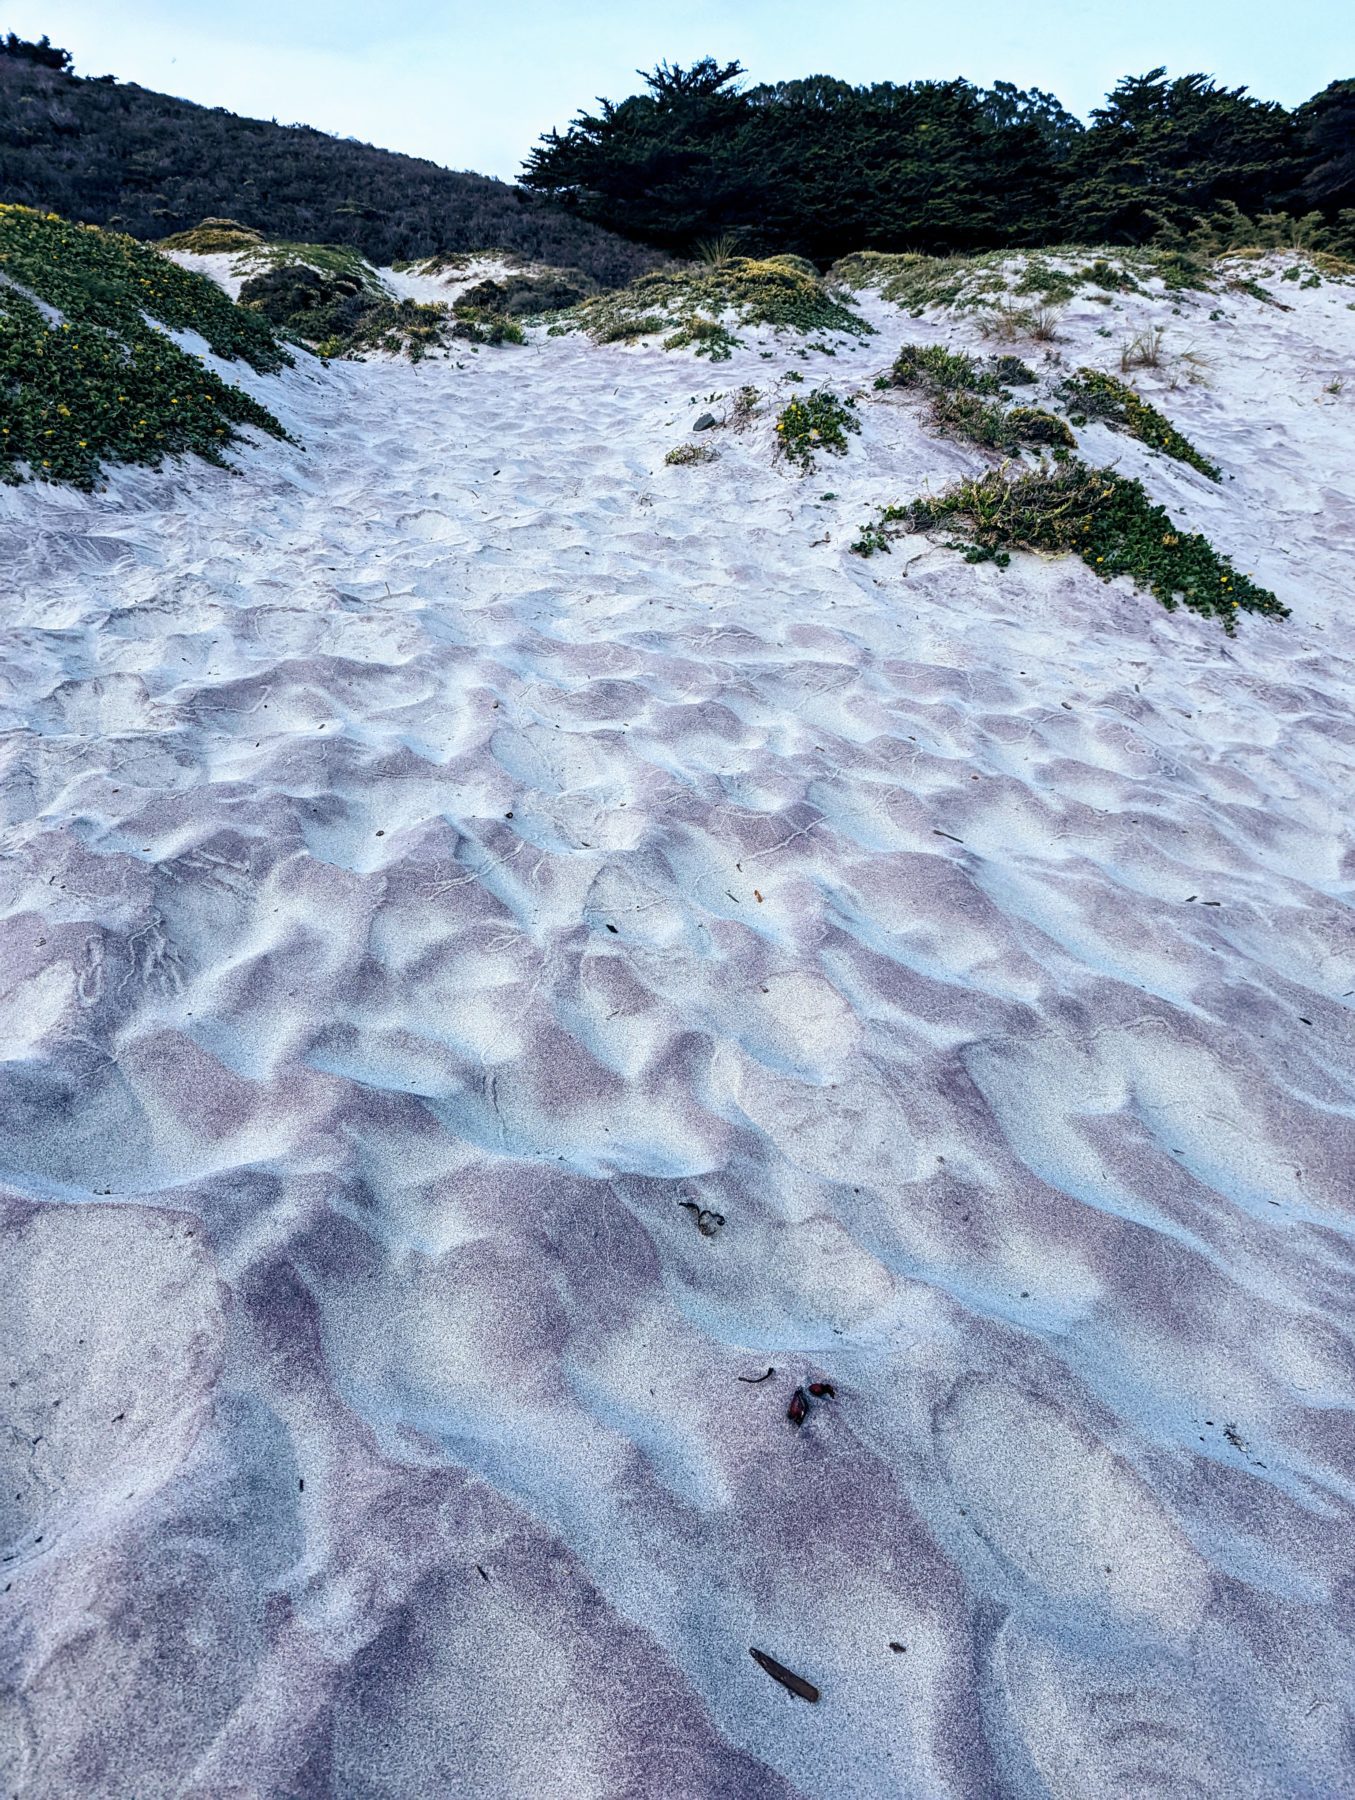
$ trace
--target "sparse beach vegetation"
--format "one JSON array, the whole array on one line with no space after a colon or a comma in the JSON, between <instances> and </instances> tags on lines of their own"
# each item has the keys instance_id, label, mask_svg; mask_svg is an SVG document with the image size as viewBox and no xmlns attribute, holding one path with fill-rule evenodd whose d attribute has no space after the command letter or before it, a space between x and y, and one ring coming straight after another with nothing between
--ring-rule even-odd
<instances>
[{"instance_id":1,"label":"sparse beach vegetation","mask_svg":"<svg viewBox=\"0 0 1355 1800\"><path fill-rule=\"evenodd\" d=\"M818 452L844 456L848 448L847 435L861 431L853 399L840 399L826 389L813 390L802 399L793 399L778 417L775 428L778 452L808 473Z\"/></svg>"},{"instance_id":2,"label":"sparse beach vegetation","mask_svg":"<svg viewBox=\"0 0 1355 1800\"><path fill-rule=\"evenodd\" d=\"M1083 367L1060 383L1057 390L1075 425L1095 420L1134 438L1218 482L1223 478L1219 466L1199 452L1167 419L1126 384L1106 372Z\"/></svg>"},{"instance_id":3,"label":"sparse beach vegetation","mask_svg":"<svg viewBox=\"0 0 1355 1800\"><path fill-rule=\"evenodd\" d=\"M737 344L736 329L764 326L780 331L859 337L871 334L873 328L851 307L830 292L811 266L792 256L763 259L733 257L725 261L662 270L643 276L626 288L588 298L559 316L553 329L583 331L598 344L666 332L670 349L692 345L698 352L722 361Z\"/></svg>"},{"instance_id":4,"label":"sparse beach vegetation","mask_svg":"<svg viewBox=\"0 0 1355 1800\"><path fill-rule=\"evenodd\" d=\"M665 454L664 461L667 466L688 466L712 462L718 458L718 451L711 446L687 443L673 447Z\"/></svg>"},{"instance_id":5,"label":"sparse beach vegetation","mask_svg":"<svg viewBox=\"0 0 1355 1800\"><path fill-rule=\"evenodd\" d=\"M926 398L928 421L938 433L988 450L1014 452L1027 447L1074 448L1076 440L1068 425L1055 415L1034 406L1011 406L1010 385L1032 385L1038 378L1022 360L1008 354L983 363L966 352L949 350L942 346L904 344L883 384L914 391Z\"/></svg>"},{"instance_id":6,"label":"sparse beach vegetation","mask_svg":"<svg viewBox=\"0 0 1355 1800\"><path fill-rule=\"evenodd\" d=\"M1123 574L1171 610L1179 604L1219 621L1230 635L1240 611L1283 619L1289 613L1274 594L1239 571L1200 534L1179 529L1163 507L1153 502L1139 482L1070 458L1059 464L1017 470L1006 467L960 481L940 495L920 497L905 505L885 507L862 531L853 548L864 556L888 549L893 535L948 529L957 535L950 543L972 560L1007 560L1015 550L1050 556L1076 555L1103 581Z\"/></svg>"}]
</instances>

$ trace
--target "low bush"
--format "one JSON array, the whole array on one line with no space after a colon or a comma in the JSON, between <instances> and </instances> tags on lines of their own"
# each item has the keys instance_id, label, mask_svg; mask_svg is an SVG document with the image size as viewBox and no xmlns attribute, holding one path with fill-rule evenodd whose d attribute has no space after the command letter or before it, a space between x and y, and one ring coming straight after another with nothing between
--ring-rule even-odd
<instances>
[{"instance_id":1,"label":"low bush","mask_svg":"<svg viewBox=\"0 0 1355 1800\"><path fill-rule=\"evenodd\" d=\"M562 310L576 304L595 291L595 284L577 273L553 271L537 275L511 274L501 278L488 278L461 292L457 303L511 318L526 318Z\"/></svg>"},{"instance_id":2,"label":"low bush","mask_svg":"<svg viewBox=\"0 0 1355 1800\"><path fill-rule=\"evenodd\" d=\"M970 392L941 390L933 396L929 408L929 421L942 435L972 443L981 448L1010 452L1026 447L1051 446L1074 447L1076 441L1067 424L1052 414L1030 407L1009 408Z\"/></svg>"},{"instance_id":3,"label":"low bush","mask_svg":"<svg viewBox=\"0 0 1355 1800\"><path fill-rule=\"evenodd\" d=\"M601 344L633 341L645 336L654 335L668 330L669 321L658 315L621 316L598 324L596 330L590 332L594 342ZM550 329L552 335L570 330L569 324L558 324Z\"/></svg>"},{"instance_id":4,"label":"low bush","mask_svg":"<svg viewBox=\"0 0 1355 1800\"><path fill-rule=\"evenodd\" d=\"M734 349L740 347L741 342L719 321L696 315L664 340L665 351L694 346L697 357L706 357L713 361L729 360Z\"/></svg>"},{"instance_id":5,"label":"low bush","mask_svg":"<svg viewBox=\"0 0 1355 1800\"><path fill-rule=\"evenodd\" d=\"M381 287L341 267L339 273L325 273L305 263L270 267L245 281L240 290L240 305L261 313L297 341L324 357L357 359L368 353L406 354L415 362L457 334L479 342L502 341L488 335L474 314L461 332L452 329L447 306L395 299ZM522 332L513 326L519 342Z\"/></svg>"},{"instance_id":6,"label":"low bush","mask_svg":"<svg viewBox=\"0 0 1355 1800\"><path fill-rule=\"evenodd\" d=\"M451 334L454 338L478 344L497 346L507 344L520 345L525 342L525 333L518 320L503 313L470 304L464 296L452 308L455 319ZM416 309L424 313L443 312L439 307L423 307Z\"/></svg>"},{"instance_id":7,"label":"low bush","mask_svg":"<svg viewBox=\"0 0 1355 1800\"><path fill-rule=\"evenodd\" d=\"M1013 550L1077 556L1103 581L1123 574L1171 610L1179 604L1219 620L1230 635L1240 610L1282 619L1289 612L1274 595L1241 573L1200 534L1181 531L1163 507L1153 502L1139 482L1068 459L1061 464L1014 472L1004 469L961 481L941 495L886 508L863 530L853 549L865 556L887 548L896 531L923 532L946 528L959 534L952 547L964 550L971 560L1009 560Z\"/></svg>"},{"instance_id":8,"label":"low bush","mask_svg":"<svg viewBox=\"0 0 1355 1800\"><path fill-rule=\"evenodd\" d=\"M901 348L886 384L920 392L928 401L928 420L940 434L991 450L1013 452L1026 447L1050 446L1067 449L1076 445L1068 424L1049 413L1029 406L1011 408L1008 384L1028 385L1037 381L1034 372L1016 356L1004 355L985 364L965 352L948 350L942 346L907 344Z\"/></svg>"},{"instance_id":9,"label":"low bush","mask_svg":"<svg viewBox=\"0 0 1355 1800\"><path fill-rule=\"evenodd\" d=\"M1076 439L1067 422L1042 409L1026 406L1014 407L1005 414L1005 425L1010 433L1013 445L1038 447L1043 446L1071 449L1076 447Z\"/></svg>"},{"instance_id":10,"label":"low bush","mask_svg":"<svg viewBox=\"0 0 1355 1800\"><path fill-rule=\"evenodd\" d=\"M975 358L964 351L951 351L939 345L904 344L901 348L891 369L891 384L902 387L920 387L929 392L963 390L973 392L994 393L1001 384L994 373L983 371Z\"/></svg>"},{"instance_id":11,"label":"low bush","mask_svg":"<svg viewBox=\"0 0 1355 1800\"><path fill-rule=\"evenodd\" d=\"M336 303L365 295L367 291L362 281L344 276L328 278L307 264L275 266L244 281L239 291L239 304L262 314L276 326L287 327L302 314L323 312Z\"/></svg>"},{"instance_id":12,"label":"low bush","mask_svg":"<svg viewBox=\"0 0 1355 1800\"><path fill-rule=\"evenodd\" d=\"M104 464L127 463L157 466L165 456L191 451L217 464L245 424L282 439L286 431L266 408L213 373L149 320L198 333L222 358L243 360L262 373L292 361L263 318L237 307L212 281L186 272L136 241L18 207L0 206L0 478L8 483L34 477L92 489Z\"/></svg>"},{"instance_id":13,"label":"low bush","mask_svg":"<svg viewBox=\"0 0 1355 1800\"><path fill-rule=\"evenodd\" d=\"M796 331L811 337L824 333L845 336L869 335L873 329L855 311L832 296L811 266L792 256L757 259L734 257L722 262L656 271L615 292L597 295L576 305L557 322L562 329L584 330L595 342L606 343L664 330L679 338L696 321L721 327L733 343L730 325ZM682 341L700 344L699 334Z\"/></svg>"},{"instance_id":14,"label":"low bush","mask_svg":"<svg viewBox=\"0 0 1355 1800\"><path fill-rule=\"evenodd\" d=\"M683 444L669 450L664 459L666 466L687 466L712 462L718 458L718 453L713 447L694 444Z\"/></svg>"},{"instance_id":15,"label":"low bush","mask_svg":"<svg viewBox=\"0 0 1355 1800\"><path fill-rule=\"evenodd\" d=\"M842 456L847 450L847 434L859 432L860 426L851 398L841 401L828 390L820 389L789 403L778 417L775 427L779 452L806 472L812 467L815 454L820 451Z\"/></svg>"},{"instance_id":16,"label":"low bush","mask_svg":"<svg viewBox=\"0 0 1355 1800\"><path fill-rule=\"evenodd\" d=\"M1142 399L1132 388L1107 373L1083 367L1060 383L1058 394L1076 424L1095 420L1135 438L1182 463L1192 467L1216 482L1223 478L1220 468L1196 449L1162 414Z\"/></svg>"},{"instance_id":17,"label":"low bush","mask_svg":"<svg viewBox=\"0 0 1355 1800\"><path fill-rule=\"evenodd\" d=\"M230 218L204 218L196 227L172 235L162 240L159 247L164 250L201 254L216 254L248 251L263 246L263 234Z\"/></svg>"}]
</instances>

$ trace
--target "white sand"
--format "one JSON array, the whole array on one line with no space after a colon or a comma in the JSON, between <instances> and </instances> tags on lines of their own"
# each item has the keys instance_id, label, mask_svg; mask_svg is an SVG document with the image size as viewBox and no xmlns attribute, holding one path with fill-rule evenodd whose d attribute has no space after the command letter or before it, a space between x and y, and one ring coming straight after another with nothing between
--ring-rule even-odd
<instances>
[{"instance_id":1,"label":"white sand","mask_svg":"<svg viewBox=\"0 0 1355 1800\"><path fill-rule=\"evenodd\" d=\"M1069 308L1060 354L1115 368L1119 335L1151 318L1210 359L1210 386L1141 385L1228 474L1222 488L1121 438L1093 441L1294 608L1287 624L1243 618L1237 637L1067 562L974 567L918 538L867 562L846 549L876 505L984 465L868 385L906 337L979 343L973 326L866 303L880 336L807 363L766 337L724 364L561 338L414 367L382 361L247 381L307 446L259 443L222 470L117 471L104 495L0 488L4 1221L0 1772L24 1796L1055 1796L1332 1795L1354 1791L1350 1553L1355 1496L1351 804L1355 740L1355 397L1352 289L1278 284L1291 313L1245 299ZM665 468L662 455L746 382L788 399L787 370L861 393L862 434L805 480L772 459L771 404L706 467ZM823 1690L810 1708L755 1666L757 1645ZM797 1382L835 1383L798 1432L784 1416Z\"/></svg>"}]
</instances>

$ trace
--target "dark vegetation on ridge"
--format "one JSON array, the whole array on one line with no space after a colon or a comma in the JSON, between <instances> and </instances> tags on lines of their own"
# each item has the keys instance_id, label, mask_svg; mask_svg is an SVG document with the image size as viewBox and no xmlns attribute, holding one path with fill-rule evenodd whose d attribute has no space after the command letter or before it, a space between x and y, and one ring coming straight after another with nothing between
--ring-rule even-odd
<instances>
[{"instance_id":1,"label":"dark vegetation on ridge","mask_svg":"<svg viewBox=\"0 0 1355 1800\"><path fill-rule=\"evenodd\" d=\"M823 77L740 88L741 67L704 59L689 68L662 66L644 77L646 91L578 115L567 131L546 133L525 165L524 184L602 225L674 252L728 233L750 254L796 253L823 265L862 249L957 251L1066 242L1121 244L1182 241L1203 230L1236 236L1239 216L1281 215L1279 229L1316 248L1355 253L1355 80L1337 81L1292 111L1196 73L1169 80L1163 68L1122 80L1085 126L1050 93L1001 82L984 89L963 80L857 85Z\"/></svg>"},{"instance_id":2,"label":"dark vegetation on ridge","mask_svg":"<svg viewBox=\"0 0 1355 1800\"><path fill-rule=\"evenodd\" d=\"M644 77L645 91L579 114L566 132L547 132L529 156L519 187L297 125L247 119L104 77L78 79L64 49L0 36L0 197L158 241L216 215L240 219L274 239L355 246L374 264L495 247L617 287L658 262L657 252L691 253L719 238L748 255L800 254L822 267L863 250L950 252L1069 243L1214 247L1264 241L1355 256L1355 79L1338 80L1292 110L1194 73L1170 79L1162 68L1122 79L1085 126L1049 92L1000 81L985 89L963 79L854 85L826 76L743 87L738 63L663 64Z\"/></svg>"},{"instance_id":3,"label":"dark vegetation on ridge","mask_svg":"<svg viewBox=\"0 0 1355 1800\"><path fill-rule=\"evenodd\" d=\"M229 216L282 240L352 245L377 265L452 251L502 248L529 260L578 269L604 286L626 282L660 259L542 196L478 174L451 171L425 160L334 137L310 127L247 119L102 77L81 80L70 73L68 53L48 45L25 43L11 35L0 39L0 198L155 241L190 228L206 216Z\"/></svg>"}]
</instances>

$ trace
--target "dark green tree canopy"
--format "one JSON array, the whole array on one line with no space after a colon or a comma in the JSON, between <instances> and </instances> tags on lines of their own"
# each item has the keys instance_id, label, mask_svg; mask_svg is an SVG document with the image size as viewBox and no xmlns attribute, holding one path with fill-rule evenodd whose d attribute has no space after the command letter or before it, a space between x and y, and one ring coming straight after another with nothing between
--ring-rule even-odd
<instances>
[{"instance_id":1,"label":"dark green tree canopy","mask_svg":"<svg viewBox=\"0 0 1355 1800\"><path fill-rule=\"evenodd\" d=\"M648 92L579 114L565 133L549 132L531 154L522 180L612 228L671 249L689 248L701 239L734 231L747 249L790 250L822 261L860 247L952 248L966 243L1033 242L1051 228L1050 175L1081 128L1051 95L1004 86L987 92L961 80L855 86L825 75L743 89L736 86L741 67L706 59L687 70L663 65L644 78Z\"/></svg>"},{"instance_id":2,"label":"dark green tree canopy","mask_svg":"<svg viewBox=\"0 0 1355 1800\"><path fill-rule=\"evenodd\" d=\"M1098 110L1069 160L1066 216L1083 221L1083 234L1100 241L1140 241L1165 225L1182 229L1227 201L1247 212L1276 210L1292 200L1302 175L1294 117L1278 104L1257 100L1244 88L1224 89L1200 73L1169 80L1161 66L1144 75L1124 78Z\"/></svg>"},{"instance_id":3,"label":"dark green tree canopy","mask_svg":"<svg viewBox=\"0 0 1355 1800\"><path fill-rule=\"evenodd\" d=\"M1304 204L1331 213L1355 207L1355 79L1335 81L1297 109L1295 117L1302 147L1303 169L1301 188Z\"/></svg>"},{"instance_id":4,"label":"dark green tree canopy","mask_svg":"<svg viewBox=\"0 0 1355 1800\"><path fill-rule=\"evenodd\" d=\"M24 41L11 31L0 42L0 54L9 57L69 73L73 67L73 58L67 50L52 46L46 33L38 42Z\"/></svg>"},{"instance_id":5,"label":"dark green tree canopy","mask_svg":"<svg viewBox=\"0 0 1355 1800\"><path fill-rule=\"evenodd\" d=\"M1232 207L1249 214L1318 208L1333 218L1355 201L1355 82L1338 82L1294 112L1198 73L1169 78L1164 67L1121 80L1085 128L1050 92L999 81L986 90L962 79L856 86L826 75L742 88L740 65L706 58L688 68L663 64L644 77L645 92L578 115L566 131L544 136L526 163L523 185L554 196L586 218L646 242L681 251L731 231L746 251L793 251L823 262L858 248L943 251L1070 240L1140 242L1163 232L1185 232L1216 209Z\"/></svg>"}]
</instances>

